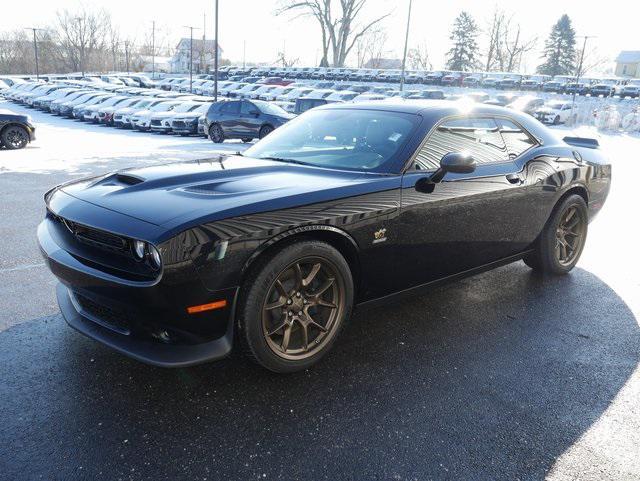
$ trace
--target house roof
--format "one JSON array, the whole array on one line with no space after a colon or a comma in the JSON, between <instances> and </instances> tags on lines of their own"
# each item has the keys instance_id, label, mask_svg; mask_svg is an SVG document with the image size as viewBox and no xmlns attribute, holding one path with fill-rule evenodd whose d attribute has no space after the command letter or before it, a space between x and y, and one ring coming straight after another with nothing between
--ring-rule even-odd
<instances>
[{"instance_id":1,"label":"house roof","mask_svg":"<svg viewBox=\"0 0 640 481\"><path fill-rule=\"evenodd\" d=\"M177 45L176 49L188 49L190 45L190 38L184 37L186 38L181 38ZM204 49L213 51L215 48L215 39L206 39ZM202 42L203 42L202 38L197 38L193 37L193 44L194 48L198 49L202 48ZM222 52L224 50L219 46L219 52Z\"/></svg>"},{"instance_id":2,"label":"house roof","mask_svg":"<svg viewBox=\"0 0 640 481\"><path fill-rule=\"evenodd\" d=\"M635 51L621 51L617 57L615 62L622 63L640 63L640 50Z\"/></svg>"}]
</instances>

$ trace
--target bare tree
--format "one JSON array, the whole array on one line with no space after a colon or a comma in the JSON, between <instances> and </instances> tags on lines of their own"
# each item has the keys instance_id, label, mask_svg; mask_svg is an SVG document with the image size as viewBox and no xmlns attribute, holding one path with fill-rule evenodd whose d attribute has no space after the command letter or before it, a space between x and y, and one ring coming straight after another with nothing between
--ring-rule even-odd
<instances>
[{"instance_id":1,"label":"bare tree","mask_svg":"<svg viewBox=\"0 0 640 481\"><path fill-rule=\"evenodd\" d=\"M488 39L486 54L484 65L486 71L493 71L497 70L510 72L519 70L521 65L524 54L534 49L537 42L537 38L523 39L520 24L515 23L513 15L509 16L502 10L496 7L493 12L486 31Z\"/></svg>"},{"instance_id":2,"label":"bare tree","mask_svg":"<svg viewBox=\"0 0 640 481\"><path fill-rule=\"evenodd\" d=\"M502 55L502 61L501 70L509 72L519 71L523 55L535 48L537 42L537 38L523 40L521 34L521 28L519 24L512 27L510 18L505 27L503 44L504 46L504 55Z\"/></svg>"},{"instance_id":3,"label":"bare tree","mask_svg":"<svg viewBox=\"0 0 640 481\"><path fill-rule=\"evenodd\" d=\"M485 62L485 71L490 71L495 69L501 61L502 57L502 43L505 20L505 16L504 11L501 10L496 6L493 13L487 30L488 34L488 45Z\"/></svg>"},{"instance_id":4,"label":"bare tree","mask_svg":"<svg viewBox=\"0 0 640 481\"><path fill-rule=\"evenodd\" d=\"M287 57L285 52L283 51L278 51L277 56L276 63L281 64L283 68L284 67L291 67L295 65L299 60L299 58L293 58Z\"/></svg>"},{"instance_id":5,"label":"bare tree","mask_svg":"<svg viewBox=\"0 0 640 481\"><path fill-rule=\"evenodd\" d=\"M368 0L283 0L283 4L275 13L280 14L294 12L298 17L305 16L315 18L320 26L322 38L322 55L321 65L329 65L328 57L330 51L334 67L343 67L346 59L358 40L384 19L389 16L390 12L365 22L361 23L359 21L363 15L363 10Z\"/></svg>"},{"instance_id":6,"label":"bare tree","mask_svg":"<svg viewBox=\"0 0 640 481\"><path fill-rule=\"evenodd\" d=\"M578 77L582 77L595 70L599 70L610 62L610 60L607 56L600 54L596 46L591 49L587 48L582 61L582 67L577 63L577 70L576 74ZM581 59L582 47L576 51L576 58Z\"/></svg>"},{"instance_id":7,"label":"bare tree","mask_svg":"<svg viewBox=\"0 0 640 481\"><path fill-rule=\"evenodd\" d=\"M84 71L90 69L101 70L105 68L106 64L105 52L107 51L105 39L108 35L111 23L109 14L105 10L91 11L82 7L77 11L62 10L57 12L57 27L59 54L61 60L67 68L73 71Z\"/></svg>"},{"instance_id":8,"label":"bare tree","mask_svg":"<svg viewBox=\"0 0 640 481\"><path fill-rule=\"evenodd\" d=\"M426 42L419 45L408 50L407 56L409 67L410 69L419 70L432 70L432 65L429 56Z\"/></svg>"},{"instance_id":9,"label":"bare tree","mask_svg":"<svg viewBox=\"0 0 640 481\"><path fill-rule=\"evenodd\" d=\"M385 54L386 53L385 46L387 39L387 32L379 26L372 29L358 39L355 44L355 50L358 68L362 68L366 63L369 68L381 68L381 61Z\"/></svg>"}]
</instances>

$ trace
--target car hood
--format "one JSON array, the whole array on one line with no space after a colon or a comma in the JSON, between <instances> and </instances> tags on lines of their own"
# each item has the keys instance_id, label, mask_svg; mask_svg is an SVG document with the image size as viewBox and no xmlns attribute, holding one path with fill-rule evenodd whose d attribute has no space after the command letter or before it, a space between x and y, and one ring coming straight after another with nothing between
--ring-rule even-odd
<instances>
[{"instance_id":1,"label":"car hood","mask_svg":"<svg viewBox=\"0 0 640 481\"><path fill-rule=\"evenodd\" d=\"M203 116L203 114L202 113L194 112L187 112L183 113L179 113L174 115L174 119L188 119L199 118Z\"/></svg>"},{"instance_id":2,"label":"car hood","mask_svg":"<svg viewBox=\"0 0 640 481\"><path fill-rule=\"evenodd\" d=\"M164 112L157 112L150 115L151 119L162 119L175 116L177 114L174 112L170 111L166 111Z\"/></svg>"},{"instance_id":3,"label":"car hood","mask_svg":"<svg viewBox=\"0 0 640 481\"><path fill-rule=\"evenodd\" d=\"M207 160L172 163L149 167L124 170L101 177L81 180L63 185L60 189L71 196L113 211L156 225L161 225L172 231L178 231L207 222L259 212L269 211L357 195L370 188L371 180L376 178L382 181L376 190L386 190L393 187L387 185L395 176L384 176L317 168L234 155L222 156Z\"/></svg>"}]
</instances>

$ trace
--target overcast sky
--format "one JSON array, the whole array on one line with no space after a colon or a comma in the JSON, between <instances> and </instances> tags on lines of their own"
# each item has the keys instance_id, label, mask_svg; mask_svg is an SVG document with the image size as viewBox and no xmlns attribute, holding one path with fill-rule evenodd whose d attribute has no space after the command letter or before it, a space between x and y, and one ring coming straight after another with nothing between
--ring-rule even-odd
<instances>
[{"instance_id":1,"label":"overcast sky","mask_svg":"<svg viewBox=\"0 0 640 481\"><path fill-rule=\"evenodd\" d=\"M553 23L564 13L569 14L578 35L596 35L596 39L590 40L600 54L613 59L620 50L640 50L640 0L622 0L611 2L587 0L499 0L493 1L471 0L414 0L409 45L426 43L434 68L441 68L450 43L448 37L452 21L461 10L468 10L482 28L486 25L493 7L497 5L513 15L521 25L525 38L538 36L540 48ZM220 0L220 44L224 51L224 57L240 63L243 56L243 43L246 42L246 58L248 62L274 62L278 50L285 49L287 56L300 59L298 65L313 65L319 58L319 29L312 19L294 19L290 16L276 16L275 12L282 0ZM151 21L155 20L159 28L167 28L173 40L189 34L184 25L203 26L203 13L207 14L207 38L213 34L213 0L93 0L84 3L93 7L107 9L123 34L142 42L145 31L151 31ZM4 0L0 17L0 30L9 30L22 27L45 26L53 21L56 10L66 8L72 9L79 4L74 0L29 0L25 2ZM402 53L408 0L370 0L364 20L389 11L393 13L383 24L389 34L385 48L391 57L400 57ZM527 70L533 70L538 62L539 52L535 52L526 61ZM195 35L202 35L201 29Z\"/></svg>"}]
</instances>

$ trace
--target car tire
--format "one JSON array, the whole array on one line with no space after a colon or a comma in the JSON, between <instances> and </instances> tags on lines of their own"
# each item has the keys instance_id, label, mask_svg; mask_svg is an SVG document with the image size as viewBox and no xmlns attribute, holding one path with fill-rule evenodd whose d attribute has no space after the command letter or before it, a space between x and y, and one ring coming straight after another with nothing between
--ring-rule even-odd
<instances>
[{"instance_id":1,"label":"car tire","mask_svg":"<svg viewBox=\"0 0 640 481\"><path fill-rule=\"evenodd\" d=\"M552 125L559 125L560 123L560 116L558 115L556 115L552 123L554 124Z\"/></svg>"},{"instance_id":2,"label":"car tire","mask_svg":"<svg viewBox=\"0 0 640 481\"><path fill-rule=\"evenodd\" d=\"M265 137L273 131L275 129L271 126L269 125L266 125L262 126L259 132L259 139L261 139Z\"/></svg>"},{"instance_id":3,"label":"car tire","mask_svg":"<svg viewBox=\"0 0 640 481\"><path fill-rule=\"evenodd\" d=\"M240 301L237 317L240 341L246 355L265 368L278 373L289 373L305 369L318 362L331 348L351 312L353 301L353 279L348 263L336 249L323 242L311 240L288 244L262 259L248 274L240 293Z\"/></svg>"},{"instance_id":4,"label":"car tire","mask_svg":"<svg viewBox=\"0 0 640 481\"><path fill-rule=\"evenodd\" d=\"M585 245L588 229L588 212L586 203L580 195L572 194L557 205L539 237L534 244L534 251L523 258L523 262L535 271L555 275L564 275L571 271L578 261Z\"/></svg>"},{"instance_id":5,"label":"car tire","mask_svg":"<svg viewBox=\"0 0 640 481\"><path fill-rule=\"evenodd\" d=\"M10 125L3 130L1 136L1 143L9 150L15 150L24 148L28 144L29 140L29 134L25 128L17 125Z\"/></svg>"},{"instance_id":6,"label":"car tire","mask_svg":"<svg viewBox=\"0 0 640 481\"><path fill-rule=\"evenodd\" d=\"M250 138L243 138L242 141L244 143L248 143L252 141L254 139Z\"/></svg>"},{"instance_id":7,"label":"car tire","mask_svg":"<svg viewBox=\"0 0 640 481\"><path fill-rule=\"evenodd\" d=\"M224 142L224 133L220 125L216 123L213 123L209 128L209 137L212 142L216 143L220 143Z\"/></svg>"}]
</instances>

